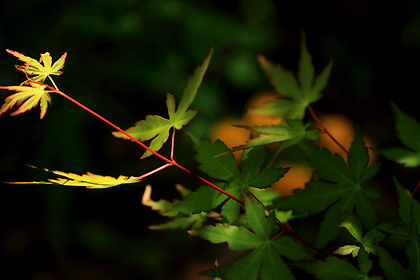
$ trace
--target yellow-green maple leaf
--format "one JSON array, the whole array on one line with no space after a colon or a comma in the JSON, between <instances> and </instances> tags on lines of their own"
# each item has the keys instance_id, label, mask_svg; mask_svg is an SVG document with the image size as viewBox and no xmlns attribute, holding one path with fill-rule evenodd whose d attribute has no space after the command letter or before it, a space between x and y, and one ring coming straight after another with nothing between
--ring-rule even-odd
<instances>
[{"instance_id":1,"label":"yellow-green maple leaf","mask_svg":"<svg viewBox=\"0 0 420 280\"><path fill-rule=\"evenodd\" d=\"M52 65L52 58L49 52L42 54L41 55L39 62L32 58L24 55L18 52L6 49L6 51L13 55L26 64L24 66L16 65L16 68L24 73L29 76L33 76L30 78L36 81L44 82L47 77L51 75L60 75L63 73L60 71L64 66L65 60L67 55L67 51Z\"/></svg>"},{"instance_id":2,"label":"yellow-green maple leaf","mask_svg":"<svg viewBox=\"0 0 420 280\"><path fill-rule=\"evenodd\" d=\"M64 178L48 179L48 181L19 182L7 182L13 184L51 184L55 185L76 186L81 186L92 189L107 188L112 187L123 184L134 183L141 181L135 178L137 177L127 176L121 175L117 178L109 176L105 176L94 174L90 172L86 174L81 175L59 171L55 171L47 169L42 169L46 171L53 173ZM37 167L31 166L35 168Z\"/></svg>"},{"instance_id":3,"label":"yellow-green maple leaf","mask_svg":"<svg viewBox=\"0 0 420 280\"><path fill-rule=\"evenodd\" d=\"M28 85L18 86L14 86L0 87L0 89L5 89L17 92L16 93L6 98L4 103L0 110L0 115L10 109L15 105L20 106L18 105L22 104L16 111L11 114L12 116L20 114L32 109L39 103L41 108L40 118L42 119L47 111L48 103L51 103L51 98L49 94L52 91L47 91L45 86L32 82L27 82Z\"/></svg>"}]
</instances>

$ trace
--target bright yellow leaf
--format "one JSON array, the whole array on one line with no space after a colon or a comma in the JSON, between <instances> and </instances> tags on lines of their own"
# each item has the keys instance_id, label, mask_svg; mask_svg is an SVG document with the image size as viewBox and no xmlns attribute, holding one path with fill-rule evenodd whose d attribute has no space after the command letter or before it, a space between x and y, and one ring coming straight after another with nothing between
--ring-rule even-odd
<instances>
[{"instance_id":1,"label":"bright yellow leaf","mask_svg":"<svg viewBox=\"0 0 420 280\"><path fill-rule=\"evenodd\" d=\"M41 55L39 62L31 57L28 57L18 52L10 50L5 50L16 57L25 63L25 66L17 65L16 66L17 69L25 73L26 75L33 76L31 79L36 80L34 81L44 82L47 77L51 75L60 75L63 73L60 71L64 66L65 61L67 54L67 52L62 55L53 65L52 63L52 59L49 52L42 54Z\"/></svg>"},{"instance_id":2,"label":"bright yellow leaf","mask_svg":"<svg viewBox=\"0 0 420 280\"><path fill-rule=\"evenodd\" d=\"M68 173L60 171L54 171L47 169L42 169L46 171L53 173L64 178L48 179L48 181L44 181L36 182L37 181L29 182L7 182L13 184L51 184L55 185L76 186L81 186L94 189L105 188L113 187L118 185L138 182L141 181L135 178L137 177L125 176L120 175L118 178L116 178L109 176L105 176L94 174L88 171L87 174L80 175L72 173Z\"/></svg>"},{"instance_id":3,"label":"bright yellow leaf","mask_svg":"<svg viewBox=\"0 0 420 280\"><path fill-rule=\"evenodd\" d=\"M26 82L30 85L18 86L14 86L0 87L0 89L6 89L11 91L15 91L16 93L6 98L4 103L0 110L0 115L10 109L15 105L20 106L16 111L11 114L12 116L20 114L32 109L38 105L39 102L41 109L40 118L42 119L47 111L48 103L51 103L51 98L49 94L50 91L45 90L46 87L33 82Z\"/></svg>"}]
</instances>

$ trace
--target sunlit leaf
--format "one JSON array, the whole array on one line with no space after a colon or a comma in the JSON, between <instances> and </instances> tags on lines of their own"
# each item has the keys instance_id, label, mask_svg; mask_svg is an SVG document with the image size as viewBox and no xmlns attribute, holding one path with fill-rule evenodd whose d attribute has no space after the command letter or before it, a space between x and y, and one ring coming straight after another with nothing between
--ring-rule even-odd
<instances>
[{"instance_id":1,"label":"sunlit leaf","mask_svg":"<svg viewBox=\"0 0 420 280\"><path fill-rule=\"evenodd\" d=\"M149 147L154 151L159 151L163 145L168 139L171 128L180 129L191 121L196 114L196 111L187 109L192 103L196 96L198 89L201 84L204 75L208 67L213 52L213 48L207 57L204 61L202 66L198 66L193 75L188 81L177 110L175 110L175 101L174 96L168 93L166 103L167 105L169 118L153 115L148 115L145 120L138 121L134 126L124 131L126 132L141 142L152 140ZM124 134L118 131L112 133L116 137L128 140L132 140ZM146 150L142 156L143 159L153 154L150 151Z\"/></svg>"},{"instance_id":2,"label":"sunlit leaf","mask_svg":"<svg viewBox=\"0 0 420 280\"><path fill-rule=\"evenodd\" d=\"M49 93L50 91L46 90L46 87L33 82L27 82L26 85L16 86L12 86L0 87L0 89L4 89L17 92L15 94L11 95L5 99L5 103L3 105L0 109L0 115L10 109L15 105L20 106L16 111L11 114L12 116L20 114L32 109L39 104L41 109L40 118L42 119L47 111L48 103L51 103L51 97Z\"/></svg>"},{"instance_id":3,"label":"sunlit leaf","mask_svg":"<svg viewBox=\"0 0 420 280\"><path fill-rule=\"evenodd\" d=\"M10 50L5 50L10 53L16 57L20 60L25 63L23 66L16 65L16 68L31 77L34 81L44 82L47 77L51 75L61 75L62 73L60 70L64 67L66 56L67 58L67 52L62 55L53 65L52 63L52 59L49 52L42 54L41 55L39 62L32 58L24 55L18 52Z\"/></svg>"},{"instance_id":4,"label":"sunlit leaf","mask_svg":"<svg viewBox=\"0 0 420 280\"><path fill-rule=\"evenodd\" d=\"M79 175L77 174L51 170L44 168L43 170L57 175L62 176L55 179L48 179L48 181L18 182L7 182L13 184L48 184L53 185L76 186L81 186L92 189L96 189L107 188L117 186L123 184L135 183L140 181L136 177L126 176L121 175L117 178L109 176L105 176L94 174L88 171L87 174Z\"/></svg>"}]
</instances>

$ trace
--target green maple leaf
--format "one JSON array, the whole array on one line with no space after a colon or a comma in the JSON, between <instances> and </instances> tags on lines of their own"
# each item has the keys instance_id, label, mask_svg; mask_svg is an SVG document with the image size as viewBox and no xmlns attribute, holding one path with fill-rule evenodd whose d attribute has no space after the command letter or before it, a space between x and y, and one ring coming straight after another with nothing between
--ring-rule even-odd
<instances>
[{"instance_id":1,"label":"green maple leaf","mask_svg":"<svg viewBox=\"0 0 420 280\"><path fill-rule=\"evenodd\" d=\"M394 103L392 106L396 115L396 125L397 135L401 142L409 149L401 148L375 149L375 151L382 155L386 158L394 161L398 163L402 164L407 167L416 167L420 166L420 123L400 110Z\"/></svg>"},{"instance_id":2,"label":"green maple leaf","mask_svg":"<svg viewBox=\"0 0 420 280\"><path fill-rule=\"evenodd\" d=\"M127 133L142 142L153 139L150 144L150 148L155 151L158 151L168 139L170 130L172 127L179 130L193 119L197 112L193 110L188 109L192 103L196 96L198 89L201 84L204 75L208 67L213 52L213 48L201 66L197 67L193 75L188 81L187 85L184 91L177 109L175 111L175 101L174 96L168 93L166 102L168 110L169 120L160 116L152 115L147 116L146 119L138 122L132 127L126 130ZM120 138L131 140L131 139L121 132L113 132L113 136ZM148 150L143 154L142 158L149 157L152 153Z\"/></svg>"},{"instance_id":3,"label":"green maple leaf","mask_svg":"<svg viewBox=\"0 0 420 280\"><path fill-rule=\"evenodd\" d=\"M299 143L305 139L315 140L319 140L319 135L320 129L308 129L310 125L309 123L304 125L301 121L290 120L288 121L283 121L280 125L266 126L239 126L261 134L257 137L248 141L247 140L247 144L235 147L228 151L221 154L220 156L233 152L237 151L270 144L280 142L282 143L276 153L276 155L285 149L286 149Z\"/></svg>"},{"instance_id":4,"label":"green maple leaf","mask_svg":"<svg viewBox=\"0 0 420 280\"><path fill-rule=\"evenodd\" d=\"M385 234L380 231L380 226L374 228L367 232L365 236L363 236L362 225L360 221L355 215L345 212L338 212L338 218L339 226L346 228L349 233L353 236L355 240L359 245L346 245L341 247L333 252L338 254L345 255L352 254L354 258L359 255L359 262L363 263L365 268L369 268L366 273L370 270L371 266L367 256L360 256L358 252L367 253L365 254L371 253L376 254L376 250L374 242L378 242L382 241L386 238Z\"/></svg>"},{"instance_id":5,"label":"green maple leaf","mask_svg":"<svg viewBox=\"0 0 420 280\"><path fill-rule=\"evenodd\" d=\"M45 171L61 176L61 177L54 179L48 179L48 181L19 182L6 182L12 184L48 184L53 185L76 186L81 186L92 189L97 189L113 187L119 185L140 182L136 177L126 176L121 175L117 178L109 176L105 176L94 174L88 171L87 174L79 175L77 174L51 170L47 169L42 169ZM37 168L32 166L30 167Z\"/></svg>"},{"instance_id":6,"label":"green maple leaf","mask_svg":"<svg viewBox=\"0 0 420 280\"><path fill-rule=\"evenodd\" d=\"M67 58L67 52L62 55L53 65L51 56L49 52L42 54L41 55L39 62L32 58L24 55L18 52L10 50L5 50L16 57L20 60L26 64L24 66L16 65L17 69L23 72L27 75L32 77L33 80L43 83L48 76L53 75L61 75L62 73L60 70L64 67L66 56Z\"/></svg>"},{"instance_id":7,"label":"green maple leaf","mask_svg":"<svg viewBox=\"0 0 420 280\"><path fill-rule=\"evenodd\" d=\"M227 149L227 147L222 141L218 140L213 144L209 139L198 139L191 135L197 153L195 158L200 164L199 168L208 175L223 182L216 184L221 188L238 198L242 198L242 192L251 188L266 189L273 183L279 180L289 170L281 168L265 168L268 153L266 149L262 147L252 149L245 151L242 155L239 167L232 153L221 157L214 157ZM185 213L197 213L213 209L225 201L227 197L219 192L207 186L199 187L196 192L190 194L185 200L174 207L174 211L179 211ZM222 206L222 217L231 222L235 221L238 217L240 210L240 204L233 200L229 200ZM260 194L256 193L257 197ZM265 190L270 192L272 190Z\"/></svg>"},{"instance_id":8,"label":"green maple leaf","mask_svg":"<svg viewBox=\"0 0 420 280\"><path fill-rule=\"evenodd\" d=\"M2 114L16 105L20 106L16 111L11 114L12 116L20 114L32 109L39 104L41 109L40 118L42 119L47 111L48 103L51 103L51 97L49 94L50 91L46 90L46 87L32 82L25 82L29 85L13 86L5 86L7 87L0 86L0 89L4 89L17 92L15 94L11 95L5 99L5 103L3 105L0 109L0 115Z\"/></svg>"},{"instance_id":9,"label":"green maple leaf","mask_svg":"<svg viewBox=\"0 0 420 280\"><path fill-rule=\"evenodd\" d=\"M294 191L293 195L285 198L280 201L278 205L279 209L288 210L293 209L295 213L308 213L312 214L319 213L327 209L323 222L320 225L320 230L317 237L317 246L322 247L337 237L340 231L337 216L339 211L355 212L366 228L370 229L374 227L376 223L376 218L375 209L370 200L380 199L381 195L375 190L364 186L364 182L374 176L377 172L380 165L377 163L367 168L369 159L368 152L364 142L361 137L359 132L357 132L348 156L348 167L342 157L336 154L332 155L328 150L310 146L301 146L309 160L316 169L317 174L325 181L311 182L307 184L305 189L298 189Z\"/></svg>"},{"instance_id":10,"label":"green maple leaf","mask_svg":"<svg viewBox=\"0 0 420 280\"><path fill-rule=\"evenodd\" d=\"M245 195L245 204L246 218L249 229L244 227L221 224L217 224L214 226L206 226L202 228L188 231L192 235L196 235L208 240L213 243L228 243L229 248L234 251L243 251L252 250L245 256L238 260L230 266L225 275L222 275L222 279L261 279L265 280L276 279L294 279L283 257L295 261L300 261L311 258L301 244L294 241L292 237L283 235L276 238L271 238L272 231L277 230L274 213L270 215L266 219L263 207L253 199Z\"/></svg>"},{"instance_id":11,"label":"green maple leaf","mask_svg":"<svg viewBox=\"0 0 420 280\"><path fill-rule=\"evenodd\" d=\"M212 215L203 212L186 216L182 216L182 213L178 212L171 211L175 205L179 203L179 200L170 201L162 199L158 201L151 200L151 195L152 189L150 185L147 185L144 192L142 200L142 204L151 208L152 210L157 211L163 216L171 217L171 220L163 224L159 225L153 225L148 228L156 230L171 229L182 229L199 228L207 221L207 217ZM182 198L191 193L190 191L179 185L176 187Z\"/></svg>"},{"instance_id":12,"label":"green maple leaf","mask_svg":"<svg viewBox=\"0 0 420 280\"><path fill-rule=\"evenodd\" d=\"M400 183L395 179L394 180L395 184L397 188L398 202L399 206L398 209L398 213L401 219L405 225L409 226L411 222L411 218L412 214L411 211L413 211L414 217L415 222L412 224L417 225L418 231L420 234L420 204L418 200L414 199L412 194L406 189L402 187Z\"/></svg>"},{"instance_id":13,"label":"green maple leaf","mask_svg":"<svg viewBox=\"0 0 420 280\"><path fill-rule=\"evenodd\" d=\"M261 107L251 111L256 114L275 117L287 117L291 119L303 119L307 106L316 101L321 97L321 91L326 87L332 66L332 62L329 63L320 74L315 78L311 55L307 50L305 37L303 34L301 45L301 57L299 63L299 68L297 76L297 80L291 71L284 69L282 66L274 64L262 56L257 57L259 62L277 92L282 96L275 101L267 103Z\"/></svg>"},{"instance_id":14,"label":"green maple leaf","mask_svg":"<svg viewBox=\"0 0 420 280\"><path fill-rule=\"evenodd\" d=\"M379 257L379 263L382 268L384 271L386 279L406 280L411 279L415 279L413 278L409 278L406 271L400 264L400 262L393 258L389 252L388 252L383 248L377 245L377 249Z\"/></svg>"},{"instance_id":15,"label":"green maple leaf","mask_svg":"<svg viewBox=\"0 0 420 280\"><path fill-rule=\"evenodd\" d=\"M411 208L410 215L410 219L409 238L405 248L406 255L407 255L409 264L407 270L410 279L420 279L420 235L418 229L419 224L416 225L416 221L419 217L418 214L420 213L415 213L413 208Z\"/></svg>"}]
</instances>

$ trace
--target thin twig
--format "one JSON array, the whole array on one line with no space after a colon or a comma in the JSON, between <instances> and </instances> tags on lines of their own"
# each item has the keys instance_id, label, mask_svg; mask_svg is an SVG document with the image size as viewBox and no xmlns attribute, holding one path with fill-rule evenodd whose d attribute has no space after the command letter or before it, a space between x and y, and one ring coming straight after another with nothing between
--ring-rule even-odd
<instances>
[{"instance_id":1,"label":"thin twig","mask_svg":"<svg viewBox=\"0 0 420 280\"><path fill-rule=\"evenodd\" d=\"M326 133L341 149L348 154L349 154L349 151L336 140L331 134L321 121L317 116L314 111L310 105L308 105L308 109L311 114L313 118L322 129L324 133Z\"/></svg>"},{"instance_id":2,"label":"thin twig","mask_svg":"<svg viewBox=\"0 0 420 280\"><path fill-rule=\"evenodd\" d=\"M413 190L411 194L412 194L413 197L419 188L420 186L420 181L419 181L416 186L414 190Z\"/></svg>"}]
</instances>

